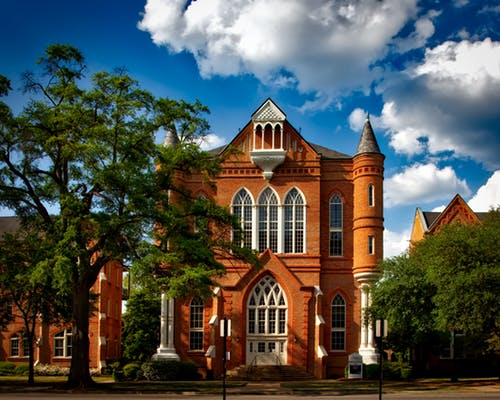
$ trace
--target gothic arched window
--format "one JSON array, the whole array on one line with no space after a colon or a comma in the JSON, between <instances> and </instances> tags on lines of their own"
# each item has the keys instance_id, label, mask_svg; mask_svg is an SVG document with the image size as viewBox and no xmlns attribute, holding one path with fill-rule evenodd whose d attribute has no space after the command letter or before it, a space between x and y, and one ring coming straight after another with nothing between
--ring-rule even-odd
<instances>
[{"instance_id":1,"label":"gothic arched window","mask_svg":"<svg viewBox=\"0 0 500 400\"><path fill-rule=\"evenodd\" d=\"M258 201L258 251L263 252L268 248L275 253L278 252L278 200L276 194L268 187L261 194Z\"/></svg>"},{"instance_id":2,"label":"gothic arched window","mask_svg":"<svg viewBox=\"0 0 500 400\"><path fill-rule=\"evenodd\" d=\"M346 320L346 308L344 298L340 295L336 295L332 302L331 311L331 351L345 351L345 342Z\"/></svg>"},{"instance_id":3,"label":"gothic arched window","mask_svg":"<svg viewBox=\"0 0 500 400\"><path fill-rule=\"evenodd\" d=\"M240 222L240 229L233 229L233 242L247 248L252 248L252 198L246 189L240 189L233 199L232 210L233 214L239 218Z\"/></svg>"},{"instance_id":4,"label":"gothic arched window","mask_svg":"<svg viewBox=\"0 0 500 400\"><path fill-rule=\"evenodd\" d=\"M284 253L304 253L304 244L305 206L303 197L296 188L291 189L285 197L284 206Z\"/></svg>"}]
</instances>

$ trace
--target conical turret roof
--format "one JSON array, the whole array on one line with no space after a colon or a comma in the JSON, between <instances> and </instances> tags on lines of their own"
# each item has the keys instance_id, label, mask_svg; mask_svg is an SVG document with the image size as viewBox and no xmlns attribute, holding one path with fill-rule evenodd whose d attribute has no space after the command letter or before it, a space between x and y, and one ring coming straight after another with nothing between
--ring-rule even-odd
<instances>
[{"instance_id":1,"label":"conical turret roof","mask_svg":"<svg viewBox=\"0 0 500 400\"><path fill-rule=\"evenodd\" d=\"M166 132L165 141L164 139L163 145L166 147L174 147L179 143L179 139L177 134L176 131L175 126L172 125L172 126L167 129Z\"/></svg>"},{"instance_id":2,"label":"conical turret roof","mask_svg":"<svg viewBox=\"0 0 500 400\"><path fill-rule=\"evenodd\" d=\"M380 153L380 149L379 147L374 133L369 119L368 113L367 115L363 129L357 149L356 154L369 153Z\"/></svg>"}]
</instances>

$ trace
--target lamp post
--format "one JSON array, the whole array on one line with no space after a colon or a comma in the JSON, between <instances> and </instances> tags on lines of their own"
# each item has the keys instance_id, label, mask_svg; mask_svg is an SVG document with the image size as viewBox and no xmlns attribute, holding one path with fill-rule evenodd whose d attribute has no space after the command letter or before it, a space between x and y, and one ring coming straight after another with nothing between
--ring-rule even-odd
<instances>
[{"instance_id":1,"label":"lamp post","mask_svg":"<svg viewBox=\"0 0 500 400\"><path fill-rule=\"evenodd\" d=\"M227 361L227 337L231 335L231 320L228 320L225 315L222 319L221 324L220 331L220 335L223 339L223 356L222 360L223 366L222 364L223 372L223 400L226 400L226 383Z\"/></svg>"},{"instance_id":2,"label":"lamp post","mask_svg":"<svg viewBox=\"0 0 500 400\"><path fill-rule=\"evenodd\" d=\"M377 340L377 346L379 350L379 400L382 400L382 394L383 372L383 338L387 336L388 326L387 320L377 320L375 328L375 336Z\"/></svg>"}]
</instances>

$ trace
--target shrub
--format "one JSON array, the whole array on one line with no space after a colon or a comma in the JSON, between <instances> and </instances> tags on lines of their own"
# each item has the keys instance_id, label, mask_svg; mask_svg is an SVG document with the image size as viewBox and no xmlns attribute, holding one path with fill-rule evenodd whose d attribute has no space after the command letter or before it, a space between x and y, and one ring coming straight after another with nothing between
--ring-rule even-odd
<instances>
[{"instance_id":1,"label":"shrub","mask_svg":"<svg viewBox=\"0 0 500 400\"><path fill-rule=\"evenodd\" d=\"M139 380L143 378L144 377L143 372L141 368L141 364L137 362L133 362L133 363L126 364L123 368L123 372L125 380Z\"/></svg>"},{"instance_id":2,"label":"shrub","mask_svg":"<svg viewBox=\"0 0 500 400\"><path fill-rule=\"evenodd\" d=\"M14 373L15 366L13 363L4 361L0 361L0 376L13 375Z\"/></svg>"},{"instance_id":3,"label":"shrub","mask_svg":"<svg viewBox=\"0 0 500 400\"><path fill-rule=\"evenodd\" d=\"M44 364L37 364L35 367L35 374L39 376L65 376L69 375L69 367L61 367L56 365Z\"/></svg>"},{"instance_id":4,"label":"shrub","mask_svg":"<svg viewBox=\"0 0 500 400\"><path fill-rule=\"evenodd\" d=\"M364 367L364 372L363 376L368 379L375 379L379 378L379 365L377 364L365 364Z\"/></svg>"},{"instance_id":5,"label":"shrub","mask_svg":"<svg viewBox=\"0 0 500 400\"><path fill-rule=\"evenodd\" d=\"M153 381L190 380L195 380L200 379L200 375L198 374L196 365L190 362L172 361L155 361L147 362L142 365L142 371L145 379Z\"/></svg>"},{"instance_id":6,"label":"shrub","mask_svg":"<svg viewBox=\"0 0 500 400\"><path fill-rule=\"evenodd\" d=\"M27 376L29 373L29 364L18 364L14 369L14 375L21 376Z\"/></svg>"}]
</instances>

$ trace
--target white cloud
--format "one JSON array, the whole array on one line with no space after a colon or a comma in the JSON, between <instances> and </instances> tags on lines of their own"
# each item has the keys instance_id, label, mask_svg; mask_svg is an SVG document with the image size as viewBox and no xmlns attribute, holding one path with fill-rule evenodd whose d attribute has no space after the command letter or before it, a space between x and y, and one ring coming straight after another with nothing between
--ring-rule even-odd
<instances>
[{"instance_id":1,"label":"white cloud","mask_svg":"<svg viewBox=\"0 0 500 400\"><path fill-rule=\"evenodd\" d=\"M201 148L201 149L206 150L212 149L223 145L227 142L226 141L225 139L215 134L208 134L199 140L199 144Z\"/></svg>"},{"instance_id":2,"label":"white cloud","mask_svg":"<svg viewBox=\"0 0 500 400\"><path fill-rule=\"evenodd\" d=\"M488 180L485 185L481 186L478 190L476 194L468 201L468 204L474 212L484 212L488 211L492 208L496 208L500 207L500 170L496 170L493 174Z\"/></svg>"},{"instance_id":3,"label":"white cloud","mask_svg":"<svg viewBox=\"0 0 500 400\"><path fill-rule=\"evenodd\" d=\"M424 204L444 199L449 199L458 193L463 197L468 197L470 194L470 190L466 182L458 178L454 170L448 166L440 169L434 164L415 164L405 168L403 172L396 174L385 180L384 187L384 203L386 207L391 207L400 205L419 204Z\"/></svg>"},{"instance_id":4,"label":"white cloud","mask_svg":"<svg viewBox=\"0 0 500 400\"><path fill-rule=\"evenodd\" d=\"M500 147L500 114L497 109L500 102L500 43L487 39L477 42L462 41L458 42L448 41L432 49L427 49L425 59L419 64L411 67L382 84L376 89L382 94L385 103L381 115L381 120L390 138L390 144L397 153L412 155L427 153L438 155L443 152L449 152L458 157L469 157L484 164L486 168L494 170L500 167L500 159L498 155Z\"/></svg>"},{"instance_id":5,"label":"white cloud","mask_svg":"<svg viewBox=\"0 0 500 400\"><path fill-rule=\"evenodd\" d=\"M384 232L384 258L388 258L400 255L408 250L408 247L411 233L411 229L406 229L402 232L395 232L385 229Z\"/></svg>"},{"instance_id":6,"label":"white cloud","mask_svg":"<svg viewBox=\"0 0 500 400\"><path fill-rule=\"evenodd\" d=\"M147 0L143 16L137 27L150 33L153 43L166 47L175 54L184 51L192 53L196 60L201 75L206 78L216 75L225 76L250 73L266 84L280 83L293 84L302 93L319 92L332 99L353 90L369 90L372 80L380 75L381 70L371 67L374 62L384 56L392 39L408 21L418 13L417 0L357 1L332 2L327 0L289 0L285 3L281 0L200 0L189 2L186 9L186 0ZM417 38L428 37L433 29L428 22L421 20L415 26Z\"/></svg>"}]
</instances>

